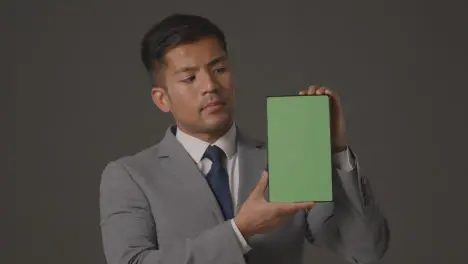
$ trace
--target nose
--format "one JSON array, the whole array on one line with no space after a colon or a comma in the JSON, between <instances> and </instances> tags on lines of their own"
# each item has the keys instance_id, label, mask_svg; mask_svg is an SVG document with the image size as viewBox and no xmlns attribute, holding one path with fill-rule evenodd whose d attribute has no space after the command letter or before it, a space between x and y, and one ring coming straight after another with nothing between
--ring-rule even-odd
<instances>
[{"instance_id":1,"label":"nose","mask_svg":"<svg viewBox=\"0 0 468 264\"><path fill-rule=\"evenodd\" d=\"M219 88L219 84L215 76L209 71L203 71L203 81L202 90L203 94L208 93L212 93L217 92Z\"/></svg>"}]
</instances>

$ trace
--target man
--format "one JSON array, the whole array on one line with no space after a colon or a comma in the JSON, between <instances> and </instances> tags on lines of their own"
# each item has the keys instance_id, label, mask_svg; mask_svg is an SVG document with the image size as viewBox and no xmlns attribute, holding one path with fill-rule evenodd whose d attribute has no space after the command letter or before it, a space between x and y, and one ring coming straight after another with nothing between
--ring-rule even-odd
<instances>
[{"instance_id":1,"label":"man","mask_svg":"<svg viewBox=\"0 0 468 264\"><path fill-rule=\"evenodd\" d=\"M345 124L338 95L326 87L312 86L300 91L301 95L329 95L332 103L332 141L334 168L334 201L329 203L301 203L281 204L269 203L266 198L267 179L265 147L262 143L248 137L234 124L233 115L235 94L224 35L219 28L206 19L198 16L177 14L168 17L153 27L145 36L142 43L142 59L153 81L151 96L156 106L162 111L172 113L176 124L168 128L161 142L134 155L121 158L108 164L103 172L100 193L101 227L105 255L109 264L148 264L165 263L178 264L263 263L267 264L282 263L289 264L302 263L304 240L332 251L352 263L369 263L379 260L387 250L389 237L386 221L375 204L367 181L359 173L356 157L348 146L345 137Z\"/></svg>"}]
</instances>

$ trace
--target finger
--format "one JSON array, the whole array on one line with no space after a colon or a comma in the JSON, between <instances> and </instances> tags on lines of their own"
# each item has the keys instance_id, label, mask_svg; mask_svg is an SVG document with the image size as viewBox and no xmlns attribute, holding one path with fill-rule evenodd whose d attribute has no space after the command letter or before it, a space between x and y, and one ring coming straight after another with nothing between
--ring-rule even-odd
<instances>
[{"instance_id":1,"label":"finger","mask_svg":"<svg viewBox=\"0 0 468 264\"><path fill-rule=\"evenodd\" d=\"M261 176L259 181L258 182L256 187L255 188L253 193L254 193L256 197L263 197L268 183L268 172L266 171L264 171Z\"/></svg>"},{"instance_id":2,"label":"finger","mask_svg":"<svg viewBox=\"0 0 468 264\"><path fill-rule=\"evenodd\" d=\"M306 209L312 208L315 204L315 202L303 202L299 203L292 203L282 204L278 205L277 209L280 214L291 214L301 210Z\"/></svg>"},{"instance_id":3,"label":"finger","mask_svg":"<svg viewBox=\"0 0 468 264\"><path fill-rule=\"evenodd\" d=\"M317 204L314 202L304 202L300 203L297 203L293 204L294 210L299 211L297 210L308 209L313 207Z\"/></svg>"},{"instance_id":4,"label":"finger","mask_svg":"<svg viewBox=\"0 0 468 264\"><path fill-rule=\"evenodd\" d=\"M303 95L307 94L307 90L303 90L299 92L299 95Z\"/></svg>"},{"instance_id":5,"label":"finger","mask_svg":"<svg viewBox=\"0 0 468 264\"><path fill-rule=\"evenodd\" d=\"M327 88L324 93L326 95L331 99L332 99L332 103L333 102L337 100L337 94L335 93L331 90Z\"/></svg>"},{"instance_id":6,"label":"finger","mask_svg":"<svg viewBox=\"0 0 468 264\"><path fill-rule=\"evenodd\" d=\"M332 91L332 90L327 88L325 91L325 94L329 96L329 97L332 101L332 103L339 106L340 99L338 94L337 93Z\"/></svg>"},{"instance_id":7,"label":"finger","mask_svg":"<svg viewBox=\"0 0 468 264\"><path fill-rule=\"evenodd\" d=\"M316 92L317 95L321 95L324 94L327 89L327 88L323 86L319 88L318 88Z\"/></svg>"},{"instance_id":8,"label":"finger","mask_svg":"<svg viewBox=\"0 0 468 264\"><path fill-rule=\"evenodd\" d=\"M316 85L312 85L308 87L307 93L308 95L312 95L315 94L316 90L320 87Z\"/></svg>"}]
</instances>

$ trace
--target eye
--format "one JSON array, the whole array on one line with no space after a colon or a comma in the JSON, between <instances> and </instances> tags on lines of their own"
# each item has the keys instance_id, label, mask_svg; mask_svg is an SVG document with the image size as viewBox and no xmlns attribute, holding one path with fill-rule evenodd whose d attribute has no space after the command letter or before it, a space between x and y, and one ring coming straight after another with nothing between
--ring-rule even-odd
<instances>
[{"instance_id":1,"label":"eye","mask_svg":"<svg viewBox=\"0 0 468 264\"><path fill-rule=\"evenodd\" d=\"M223 73L227 71L227 67L221 67L214 70L216 71L214 72L219 73Z\"/></svg>"},{"instance_id":2,"label":"eye","mask_svg":"<svg viewBox=\"0 0 468 264\"><path fill-rule=\"evenodd\" d=\"M187 77L181 80L181 82L187 83L191 83L195 80L195 76L191 76Z\"/></svg>"}]
</instances>

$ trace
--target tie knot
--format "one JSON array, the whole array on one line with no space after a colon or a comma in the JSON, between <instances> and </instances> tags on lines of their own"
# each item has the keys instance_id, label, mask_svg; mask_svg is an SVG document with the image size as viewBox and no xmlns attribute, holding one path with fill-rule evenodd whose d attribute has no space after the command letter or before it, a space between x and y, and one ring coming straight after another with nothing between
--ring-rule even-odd
<instances>
[{"instance_id":1,"label":"tie knot","mask_svg":"<svg viewBox=\"0 0 468 264\"><path fill-rule=\"evenodd\" d=\"M213 145L210 145L206 150L203 156L209 159L214 163L216 163L221 164L224 157L226 157L226 155L222 149L217 146Z\"/></svg>"}]
</instances>

